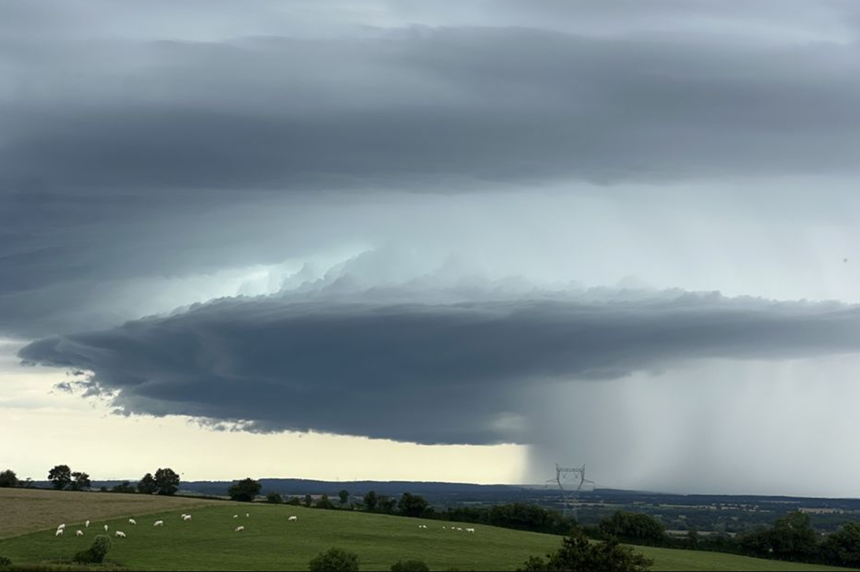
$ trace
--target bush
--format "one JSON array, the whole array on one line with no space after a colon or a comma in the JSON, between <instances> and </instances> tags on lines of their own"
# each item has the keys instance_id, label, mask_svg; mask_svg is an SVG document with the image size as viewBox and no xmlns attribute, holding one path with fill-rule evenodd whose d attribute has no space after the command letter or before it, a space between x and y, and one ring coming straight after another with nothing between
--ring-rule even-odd
<instances>
[{"instance_id":1,"label":"bush","mask_svg":"<svg viewBox=\"0 0 860 572\"><path fill-rule=\"evenodd\" d=\"M335 548L319 555L310 562L310 572L359 572L359 560L357 555Z\"/></svg>"},{"instance_id":2,"label":"bush","mask_svg":"<svg viewBox=\"0 0 860 572\"><path fill-rule=\"evenodd\" d=\"M391 572L429 572L429 567L423 561L413 560L409 560L407 561L400 561L391 566Z\"/></svg>"},{"instance_id":3,"label":"bush","mask_svg":"<svg viewBox=\"0 0 860 572\"><path fill-rule=\"evenodd\" d=\"M10 559L0 556L0 569L7 568L11 567L12 563Z\"/></svg>"},{"instance_id":4,"label":"bush","mask_svg":"<svg viewBox=\"0 0 860 572\"><path fill-rule=\"evenodd\" d=\"M568 538L564 539L562 548L558 552L548 555L546 560L538 557L531 557L520 570L524 572L600 571L635 572L647 570L653 565L653 561L629 547L621 546L616 539L611 539L605 542L592 543L580 529L575 529Z\"/></svg>"},{"instance_id":5,"label":"bush","mask_svg":"<svg viewBox=\"0 0 860 572\"><path fill-rule=\"evenodd\" d=\"M632 544L644 544L654 546L664 545L667 539L664 526L656 519L646 514L626 513L619 511L609 518L604 519L599 523L598 528L601 538L605 540L616 538Z\"/></svg>"},{"instance_id":6,"label":"bush","mask_svg":"<svg viewBox=\"0 0 860 572\"><path fill-rule=\"evenodd\" d=\"M92 546L88 550L77 553L74 558L74 562L80 564L102 564L111 546L111 540L108 536L100 535L95 538Z\"/></svg>"},{"instance_id":7,"label":"bush","mask_svg":"<svg viewBox=\"0 0 860 572\"><path fill-rule=\"evenodd\" d=\"M283 498L281 494L276 492L269 492L266 496L266 501L271 504L283 504Z\"/></svg>"},{"instance_id":8,"label":"bush","mask_svg":"<svg viewBox=\"0 0 860 572\"><path fill-rule=\"evenodd\" d=\"M324 494L320 497L315 504L315 508L320 509L329 510L334 509L334 506L327 495Z\"/></svg>"}]
</instances>

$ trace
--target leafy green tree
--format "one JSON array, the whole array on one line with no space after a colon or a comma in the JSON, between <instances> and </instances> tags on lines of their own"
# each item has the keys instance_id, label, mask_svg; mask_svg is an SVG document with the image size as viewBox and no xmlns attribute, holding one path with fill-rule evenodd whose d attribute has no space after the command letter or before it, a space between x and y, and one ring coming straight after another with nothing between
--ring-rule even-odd
<instances>
[{"instance_id":1,"label":"leafy green tree","mask_svg":"<svg viewBox=\"0 0 860 572\"><path fill-rule=\"evenodd\" d=\"M375 512L377 509L379 503L379 499L375 491L369 491L364 497L363 501L365 507L368 512Z\"/></svg>"},{"instance_id":2,"label":"leafy green tree","mask_svg":"<svg viewBox=\"0 0 860 572\"><path fill-rule=\"evenodd\" d=\"M87 473L81 472L73 472L71 475L73 480L70 486L71 490L77 491L81 491L91 489L92 485L90 477Z\"/></svg>"},{"instance_id":3,"label":"leafy green tree","mask_svg":"<svg viewBox=\"0 0 860 572\"><path fill-rule=\"evenodd\" d=\"M180 483L181 481L179 475L169 468L164 469L160 468L156 471L154 478L157 488L157 494L163 496L173 496L178 492Z\"/></svg>"},{"instance_id":4,"label":"leafy green tree","mask_svg":"<svg viewBox=\"0 0 860 572\"><path fill-rule=\"evenodd\" d=\"M860 523L853 522L845 525L838 531L827 537L821 548L821 554L827 563L849 568L860 568Z\"/></svg>"},{"instance_id":5,"label":"leafy green tree","mask_svg":"<svg viewBox=\"0 0 860 572\"><path fill-rule=\"evenodd\" d=\"M329 510L333 509L334 507L333 503L329 499L328 495L323 494L317 501L315 504L315 508Z\"/></svg>"},{"instance_id":6,"label":"leafy green tree","mask_svg":"<svg viewBox=\"0 0 860 572\"><path fill-rule=\"evenodd\" d=\"M147 473L137 484L137 489L140 494L153 495L158 491L158 486L155 479L151 473Z\"/></svg>"},{"instance_id":7,"label":"leafy green tree","mask_svg":"<svg viewBox=\"0 0 860 572\"><path fill-rule=\"evenodd\" d=\"M317 557L310 561L310 572L356 572L360 571L358 555L338 549L330 549L330 550L317 556Z\"/></svg>"},{"instance_id":8,"label":"leafy green tree","mask_svg":"<svg viewBox=\"0 0 860 572\"><path fill-rule=\"evenodd\" d=\"M136 488L128 481L123 481L123 482L114 486L110 492L127 494L131 494L136 492Z\"/></svg>"},{"instance_id":9,"label":"leafy green tree","mask_svg":"<svg viewBox=\"0 0 860 572\"><path fill-rule=\"evenodd\" d=\"M404 493L401 498L398 504L399 511L403 516L412 517L421 517L426 513L429 507L428 501L419 495L413 495L409 493Z\"/></svg>"},{"instance_id":10,"label":"leafy green tree","mask_svg":"<svg viewBox=\"0 0 860 572\"><path fill-rule=\"evenodd\" d=\"M776 520L772 528L761 528L753 532L745 534L739 539L740 545L745 553L765 557L793 561L809 561L814 560L818 553L817 535L812 527L809 515L802 512L796 511Z\"/></svg>"},{"instance_id":11,"label":"leafy green tree","mask_svg":"<svg viewBox=\"0 0 860 572\"><path fill-rule=\"evenodd\" d=\"M269 492L266 496L266 501L271 504L283 504L283 498L281 494L273 491L274 492Z\"/></svg>"},{"instance_id":12,"label":"leafy green tree","mask_svg":"<svg viewBox=\"0 0 860 572\"><path fill-rule=\"evenodd\" d=\"M298 496L294 496L286 503L293 506L300 506L301 504L301 500Z\"/></svg>"},{"instance_id":13,"label":"leafy green tree","mask_svg":"<svg viewBox=\"0 0 860 572\"><path fill-rule=\"evenodd\" d=\"M304 498L304 506L308 508L312 507L313 503L313 499L311 495L310 494L306 494Z\"/></svg>"},{"instance_id":14,"label":"leafy green tree","mask_svg":"<svg viewBox=\"0 0 860 572\"><path fill-rule=\"evenodd\" d=\"M408 560L406 561L399 561L393 565L390 570L393 572L429 572L429 567L423 561L413 560Z\"/></svg>"},{"instance_id":15,"label":"leafy green tree","mask_svg":"<svg viewBox=\"0 0 860 572\"><path fill-rule=\"evenodd\" d=\"M253 502L262 489L262 485L257 481L251 478L247 478L233 484L228 490L231 500L242 502Z\"/></svg>"},{"instance_id":16,"label":"leafy green tree","mask_svg":"<svg viewBox=\"0 0 860 572\"><path fill-rule=\"evenodd\" d=\"M350 495L349 491L345 490L341 490L338 495L339 497L340 505L343 507L347 505L349 501Z\"/></svg>"},{"instance_id":17,"label":"leafy green tree","mask_svg":"<svg viewBox=\"0 0 860 572\"><path fill-rule=\"evenodd\" d=\"M69 466L65 465L58 465L51 469L48 475L48 479L52 484L53 488L57 490L65 490L72 482L72 472Z\"/></svg>"},{"instance_id":18,"label":"leafy green tree","mask_svg":"<svg viewBox=\"0 0 860 572\"><path fill-rule=\"evenodd\" d=\"M396 512L398 504L396 499L383 495L379 497L379 501L378 505L380 512L387 514L393 514Z\"/></svg>"},{"instance_id":19,"label":"leafy green tree","mask_svg":"<svg viewBox=\"0 0 860 572\"><path fill-rule=\"evenodd\" d=\"M13 488L19 486L19 481L16 474L13 470L6 470L0 473L0 488Z\"/></svg>"},{"instance_id":20,"label":"leafy green tree","mask_svg":"<svg viewBox=\"0 0 860 572\"><path fill-rule=\"evenodd\" d=\"M625 542L635 544L645 544L653 546L659 546L665 544L667 539L665 528L659 521L649 515L636 513L626 513L619 511L610 517L602 520L597 527L602 539L617 538Z\"/></svg>"},{"instance_id":21,"label":"leafy green tree","mask_svg":"<svg viewBox=\"0 0 860 572\"><path fill-rule=\"evenodd\" d=\"M571 535L563 540L562 548L555 553L547 555L546 559L535 557L530 558L520 570L524 572L566 572L570 571L607 572L636 572L648 570L654 562L632 548L620 545L616 539L610 539L605 542L591 542L581 529L576 528L572 531Z\"/></svg>"}]
</instances>

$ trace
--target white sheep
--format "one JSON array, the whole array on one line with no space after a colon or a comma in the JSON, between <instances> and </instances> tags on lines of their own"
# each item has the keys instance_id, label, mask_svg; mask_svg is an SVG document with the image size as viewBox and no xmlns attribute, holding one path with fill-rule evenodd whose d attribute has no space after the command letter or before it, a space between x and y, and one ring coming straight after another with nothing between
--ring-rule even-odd
<instances>
[{"instance_id":1,"label":"white sheep","mask_svg":"<svg viewBox=\"0 0 860 572\"><path fill-rule=\"evenodd\" d=\"M164 522L161 520L159 520L154 523L154 527L162 527L164 526Z\"/></svg>"},{"instance_id":2,"label":"white sheep","mask_svg":"<svg viewBox=\"0 0 860 572\"><path fill-rule=\"evenodd\" d=\"M107 532L108 532L109 527L106 523L106 525L104 525L104 531Z\"/></svg>"},{"instance_id":3,"label":"white sheep","mask_svg":"<svg viewBox=\"0 0 860 572\"><path fill-rule=\"evenodd\" d=\"M468 533L475 533L475 528L467 528L466 531Z\"/></svg>"},{"instance_id":4,"label":"white sheep","mask_svg":"<svg viewBox=\"0 0 860 572\"><path fill-rule=\"evenodd\" d=\"M129 524L133 525L137 525L137 521L134 519L129 519Z\"/></svg>"},{"instance_id":5,"label":"white sheep","mask_svg":"<svg viewBox=\"0 0 860 572\"><path fill-rule=\"evenodd\" d=\"M85 528L89 528L90 524L90 520L87 520L85 524Z\"/></svg>"},{"instance_id":6,"label":"white sheep","mask_svg":"<svg viewBox=\"0 0 860 572\"><path fill-rule=\"evenodd\" d=\"M84 536L84 532L81 530L77 530L76 532L76 536L80 537Z\"/></svg>"},{"instance_id":7,"label":"white sheep","mask_svg":"<svg viewBox=\"0 0 860 572\"><path fill-rule=\"evenodd\" d=\"M238 519L239 515L238 517L238 514L234 514L233 517L234 519Z\"/></svg>"},{"instance_id":8,"label":"white sheep","mask_svg":"<svg viewBox=\"0 0 860 572\"><path fill-rule=\"evenodd\" d=\"M187 521L185 522L192 520L192 516L190 515L184 515L183 517L183 521Z\"/></svg>"},{"instance_id":9,"label":"white sheep","mask_svg":"<svg viewBox=\"0 0 860 572\"><path fill-rule=\"evenodd\" d=\"M249 518L250 516L250 514L248 513L245 514L246 518Z\"/></svg>"},{"instance_id":10,"label":"white sheep","mask_svg":"<svg viewBox=\"0 0 860 572\"><path fill-rule=\"evenodd\" d=\"M118 538L126 538L126 534L123 532L118 530L118 531L115 532L115 536Z\"/></svg>"},{"instance_id":11,"label":"white sheep","mask_svg":"<svg viewBox=\"0 0 860 572\"><path fill-rule=\"evenodd\" d=\"M56 537L62 536L64 533L64 529L58 529L55 534Z\"/></svg>"},{"instance_id":12,"label":"white sheep","mask_svg":"<svg viewBox=\"0 0 860 572\"><path fill-rule=\"evenodd\" d=\"M288 520L290 522L297 522L297 516L290 516Z\"/></svg>"},{"instance_id":13,"label":"white sheep","mask_svg":"<svg viewBox=\"0 0 860 572\"><path fill-rule=\"evenodd\" d=\"M235 529L235 532L241 532L245 530L245 528L244 526L240 526Z\"/></svg>"},{"instance_id":14,"label":"white sheep","mask_svg":"<svg viewBox=\"0 0 860 572\"><path fill-rule=\"evenodd\" d=\"M61 530L65 529L66 525L64 524L62 524L57 527L57 530Z\"/></svg>"}]
</instances>

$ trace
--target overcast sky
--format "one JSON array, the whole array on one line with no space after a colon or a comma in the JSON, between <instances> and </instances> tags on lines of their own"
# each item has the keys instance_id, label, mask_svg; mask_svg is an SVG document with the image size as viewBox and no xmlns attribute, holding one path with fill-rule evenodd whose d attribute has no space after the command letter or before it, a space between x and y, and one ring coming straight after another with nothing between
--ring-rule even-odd
<instances>
[{"instance_id":1,"label":"overcast sky","mask_svg":"<svg viewBox=\"0 0 860 572\"><path fill-rule=\"evenodd\" d=\"M671 491L859 496L860 458L846 453L860 427L853 405L860 399L860 198L855 187L860 164L860 7L850 0L620 0L615 2L496 0L182 0L3 0L0 4L0 431L21 437L0 447L0 464L37 479L61 461L99 477L134 478L169 462L187 478L277 477L543 482L556 464L588 465L590 478L605 486ZM228 451L242 475L211 462L213 451Z\"/></svg>"}]
</instances>

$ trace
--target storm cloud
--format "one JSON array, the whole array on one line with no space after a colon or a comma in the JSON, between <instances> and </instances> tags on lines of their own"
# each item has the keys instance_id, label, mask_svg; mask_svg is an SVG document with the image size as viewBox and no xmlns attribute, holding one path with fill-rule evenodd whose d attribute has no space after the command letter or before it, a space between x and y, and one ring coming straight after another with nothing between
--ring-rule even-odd
<instances>
[{"instance_id":1,"label":"storm cloud","mask_svg":"<svg viewBox=\"0 0 860 572\"><path fill-rule=\"evenodd\" d=\"M701 359L755 359L774 360L853 353L860 350L860 309L839 304L778 303L757 299L730 299L717 295L664 293L626 300L580 301L565 296L444 304L313 301L301 303L279 297L217 300L172 316L139 320L111 330L52 338L30 344L19 354L28 362L90 372L89 392L111 395L117 410L128 414L185 415L235 424L252 431L318 431L424 443L465 443L530 442L522 397L539 393L544 382L612 380L637 372L658 370Z\"/></svg>"}]
</instances>

